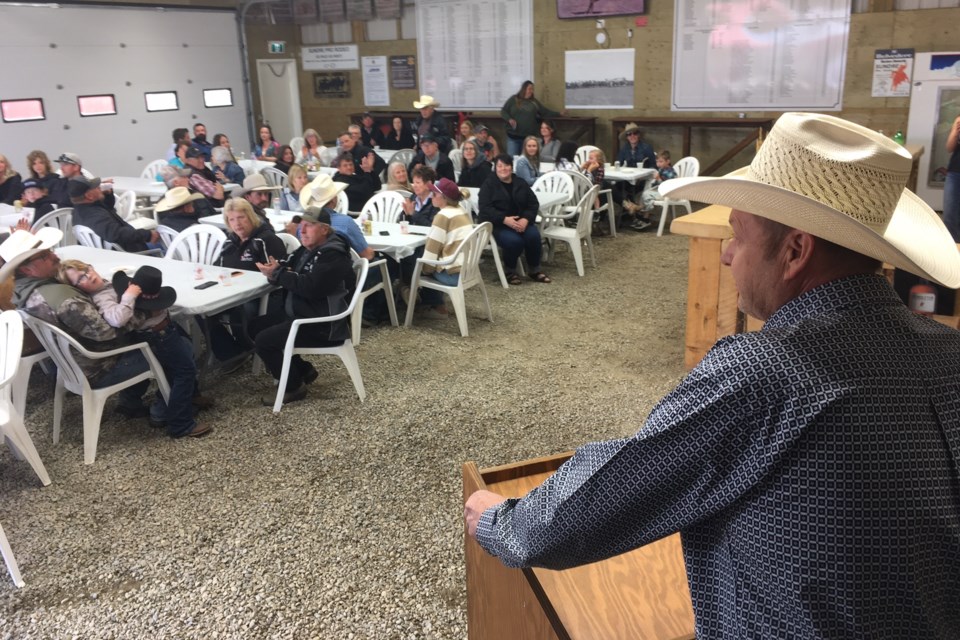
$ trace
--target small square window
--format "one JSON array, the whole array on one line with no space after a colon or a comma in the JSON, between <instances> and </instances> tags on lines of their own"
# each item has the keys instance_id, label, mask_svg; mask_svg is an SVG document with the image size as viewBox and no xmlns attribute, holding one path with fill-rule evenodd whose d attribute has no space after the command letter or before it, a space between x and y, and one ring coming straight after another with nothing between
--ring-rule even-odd
<instances>
[{"instance_id":1,"label":"small square window","mask_svg":"<svg viewBox=\"0 0 960 640\"><path fill-rule=\"evenodd\" d=\"M208 108L227 107L233 106L232 90L228 88L226 89L207 89L203 90L204 105Z\"/></svg>"},{"instance_id":2,"label":"small square window","mask_svg":"<svg viewBox=\"0 0 960 640\"><path fill-rule=\"evenodd\" d=\"M8 100L0 101L0 110L4 122L14 122L44 120L45 114L42 99L36 99Z\"/></svg>"},{"instance_id":3,"label":"small square window","mask_svg":"<svg viewBox=\"0 0 960 640\"><path fill-rule=\"evenodd\" d=\"M147 112L172 111L179 109L177 92L173 91L155 92L145 93L146 106Z\"/></svg>"},{"instance_id":4,"label":"small square window","mask_svg":"<svg viewBox=\"0 0 960 640\"><path fill-rule=\"evenodd\" d=\"M114 94L108 94L104 95L100 95L78 96L78 106L81 117L113 115L117 114L115 98Z\"/></svg>"}]
</instances>

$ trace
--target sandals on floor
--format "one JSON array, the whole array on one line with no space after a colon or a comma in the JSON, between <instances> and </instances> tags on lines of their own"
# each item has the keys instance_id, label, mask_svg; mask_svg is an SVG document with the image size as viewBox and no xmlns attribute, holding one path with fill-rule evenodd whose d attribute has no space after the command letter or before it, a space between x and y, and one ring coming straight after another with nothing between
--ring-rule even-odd
<instances>
[{"instance_id":1,"label":"sandals on floor","mask_svg":"<svg viewBox=\"0 0 960 640\"><path fill-rule=\"evenodd\" d=\"M530 273L530 279L540 283L550 283L553 281L544 273L542 272Z\"/></svg>"},{"instance_id":2,"label":"sandals on floor","mask_svg":"<svg viewBox=\"0 0 960 640\"><path fill-rule=\"evenodd\" d=\"M523 281L517 273L511 273L506 275L506 279L509 285L517 286L521 285Z\"/></svg>"}]
</instances>

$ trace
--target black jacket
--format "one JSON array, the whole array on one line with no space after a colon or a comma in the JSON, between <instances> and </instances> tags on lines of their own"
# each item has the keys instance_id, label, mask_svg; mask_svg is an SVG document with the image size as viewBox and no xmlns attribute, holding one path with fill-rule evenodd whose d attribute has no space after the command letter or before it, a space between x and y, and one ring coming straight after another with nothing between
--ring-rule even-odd
<instances>
[{"instance_id":1,"label":"black jacket","mask_svg":"<svg viewBox=\"0 0 960 640\"><path fill-rule=\"evenodd\" d=\"M355 170L358 174L362 171L361 166L362 159L371 153L373 154L374 164L372 173L378 176L386 169L386 161L371 148L357 143L351 151L354 158Z\"/></svg>"},{"instance_id":2,"label":"black jacket","mask_svg":"<svg viewBox=\"0 0 960 640\"><path fill-rule=\"evenodd\" d=\"M416 143L411 132L405 124L399 135L392 127L390 131L384 138L384 140L381 144L381 148L391 150L411 149L415 148Z\"/></svg>"},{"instance_id":3,"label":"black jacket","mask_svg":"<svg viewBox=\"0 0 960 640\"><path fill-rule=\"evenodd\" d=\"M375 124L369 132L361 126L361 143L369 147L383 147L384 136L378 124Z\"/></svg>"},{"instance_id":4,"label":"black jacket","mask_svg":"<svg viewBox=\"0 0 960 640\"><path fill-rule=\"evenodd\" d=\"M436 169L437 179L445 177L452 181L456 182L455 174L452 162L444 152L440 151ZM412 160L408 167L408 175L412 176L414 168L419 165L427 165L425 154L419 150Z\"/></svg>"},{"instance_id":5,"label":"black jacket","mask_svg":"<svg viewBox=\"0 0 960 640\"><path fill-rule=\"evenodd\" d=\"M382 187L381 183L376 173L366 173L358 169L358 172L352 175L347 175L337 172L333 177L334 181L346 183L348 185L345 191L348 198L350 211L360 212L369 199Z\"/></svg>"},{"instance_id":6,"label":"black jacket","mask_svg":"<svg viewBox=\"0 0 960 640\"><path fill-rule=\"evenodd\" d=\"M7 204L13 204L15 200L20 199L22 192L22 180L19 173L15 173L4 181L0 186L0 202Z\"/></svg>"},{"instance_id":7,"label":"black jacket","mask_svg":"<svg viewBox=\"0 0 960 640\"><path fill-rule=\"evenodd\" d=\"M100 202L77 205L73 205L72 221L74 225L83 225L92 229L101 239L117 244L124 250L130 252L145 251L152 234L150 230L134 228L125 221L112 209L105 208Z\"/></svg>"},{"instance_id":8,"label":"black jacket","mask_svg":"<svg viewBox=\"0 0 960 640\"><path fill-rule=\"evenodd\" d=\"M484 161L474 167L463 166L457 184L462 187L482 187L487 178L492 174L492 166L488 161Z\"/></svg>"},{"instance_id":9,"label":"black jacket","mask_svg":"<svg viewBox=\"0 0 960 640\"><path fill-rule=\"evenodd\" d=\"M539 201L529 185L523 180L515 176L509 184L502 182L495 173L491 173L479 190L479 210L478 217L481 222L488 221L492 223L495 228L503 226L504 217L517 216L527 219L531 225L535 223L537 213L539 209Z\"/></svg>"},{"instance_id":10,"label":"black jacket","mask_svg":"<svg viewBox=\"0 0 960 640\"><path fill-rule=\"evenodd\" d=\"M336 314L346 310L356 285L356 277L353 270L351 257L345 241L334 232L323 245L311 250L301 247L291 255L287 262L287 268L278 270L270 280L272 284L282 287L284 291L284 308L288 317L298 318L322 317ZM329 341L343 340L349 337L349 323L345 318L335 322L322 324L322 336Z\"/></svg>"},{"instance_id":11,"label":"black jacket","mask_svg":"<svg viewBox=\"0 0 960 640\"><path fill-rule=\"evenodd\" d=\"M446 118L438 112L434 111L429 120L428 127L428 133L434 136L437 140L441 152L447 153L452 149L452 144ZM412 133L419 133L421 125L424 121L422 116L418 115L412 125Z\"/></svg>"},{"instance_id":12,"label":"black jacket","mask_svg":"<svg viewBox=\"0 0 960 640\"><path fill-rule=\"evenodd\" d=\"M266 222L260 225L246 241L242 241L234 232L227 232L227 239L222 248L217 264L223 267L253 271L257 271L256 262L267 263L269 256L282 261L286 256L286 249L282 240L277 237L270 223Z\"/></svg>"}]
</instances>

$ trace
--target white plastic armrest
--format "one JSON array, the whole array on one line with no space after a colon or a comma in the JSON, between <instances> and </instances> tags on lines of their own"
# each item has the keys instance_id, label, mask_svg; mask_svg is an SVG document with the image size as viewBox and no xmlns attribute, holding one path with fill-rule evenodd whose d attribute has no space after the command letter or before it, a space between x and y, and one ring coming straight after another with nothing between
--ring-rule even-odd
<instances>
[{"instance_id":1,"label":"white plastic armrest","mask_svg":"<svg viewBox=\"0 0 960 640\"><path fill-rule=\"evenodd\" d=\"M84 356L93 359L101 359L135 350L144 350L149 351L149 345L145 342L140 342L128 345L107 351L91 351L82 346L78 341L74 340L71 346Z\"/></svg>"}]
</instances>

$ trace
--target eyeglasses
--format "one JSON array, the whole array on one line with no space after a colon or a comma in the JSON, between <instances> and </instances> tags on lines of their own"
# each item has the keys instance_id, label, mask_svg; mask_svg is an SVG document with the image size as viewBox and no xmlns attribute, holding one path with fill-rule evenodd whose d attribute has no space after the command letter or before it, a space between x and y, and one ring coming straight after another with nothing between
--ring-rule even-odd
<instances>
[{"instance_id":1,"label":"eyeglasses","mask_svg":"<svg viewBox=\"0 0 960 640\"><path fill-rule=\"evenodd\" d=\"M635 136L639 136L639 132L635 131L632 131L626 134L628 137Z\"/></svg>"},{"instance_id":2,"label":"eyeglasses","mask_svg":"<svg viewBox=\"0 0 960 640\"><path fill-rule=\"evenodd\" d=\"M79 287L84 281L92 279L89 273L89 268L79 272L80 274L76 281L72 283L72 286Z\"/></svg>"}]
</instances>

